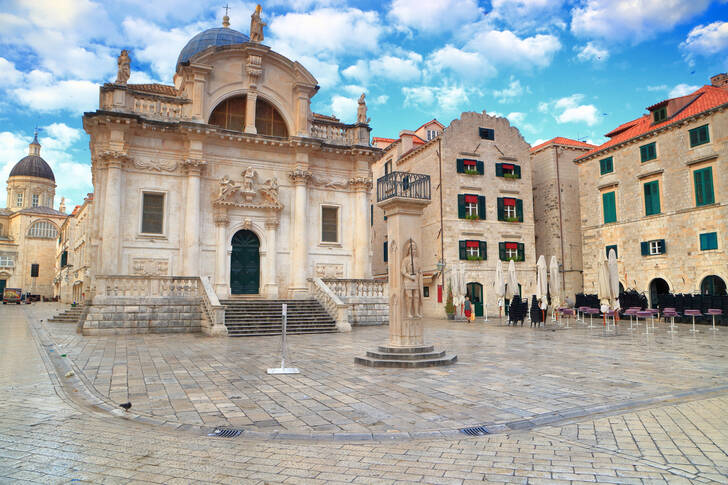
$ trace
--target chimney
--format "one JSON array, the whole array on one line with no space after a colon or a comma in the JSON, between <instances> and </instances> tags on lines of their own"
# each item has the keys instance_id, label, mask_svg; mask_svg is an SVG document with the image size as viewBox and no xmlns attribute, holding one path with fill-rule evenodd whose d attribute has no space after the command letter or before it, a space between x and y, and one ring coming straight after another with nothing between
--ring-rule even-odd
<instances>
[{"instance_id":1,"label":"chimney","mask_svg":"<svg viewBox=\"0 0 728 485\"><path fill-rule=\"evenodd\" d=\"M413 147L413 141L415 136L416 136L414 132L410 130L402 130L399 134L401 141L401 151L400 155L409 152Z\"/></svg>"},{"instance_id":2,"label":"chimney","mask_svg":"<svg viewBox=\"0 0 728 485\"><path fill-rule=\"evenodd\" d=\"M720 88L727 89L728 91L728 74L724 73L719 74L715 75L710 78L712 86Z\"/></svg>"}]
</instances>

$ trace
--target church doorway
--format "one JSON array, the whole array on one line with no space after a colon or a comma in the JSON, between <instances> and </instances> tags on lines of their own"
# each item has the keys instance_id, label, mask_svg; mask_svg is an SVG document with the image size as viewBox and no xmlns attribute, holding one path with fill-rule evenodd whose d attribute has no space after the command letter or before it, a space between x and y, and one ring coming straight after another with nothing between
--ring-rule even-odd
<instances>
[{"instance_id":1,"label":"church doorway","mask_svg":"<svg viewBox=\"0 0 728 485\"><path fill-rule=\"evenodd\" d=\"M241 230L236 232L232 239L232 249L230 271L230 284L231 294L259 294L260 269L260 256L259 254L260 242L258 238L252 231L246 230Z\"/></svg>"},{"instance_id":2,"label":"church doorway","mask_svg":"<svg viewBox=\"0 0 728 485\"><path fill-rule=\"evenodd\" d=\"M475 282L471 282L466 284L467 293L466 293L470 300L474 309L476 318L483 316L483 288L482 284Z\"/></svg>"},{"instance_id":3,"label":"church doorway","mask_svg":"<svg viewBox=\"0 0 728 485\"><path fill-rule=\"evenodd\" d=\"M669 294L670 291L668 283L662 278L656 278L651 281L649 286L650 298L650 308L658 308L659 298L660 295Z\"/></svg>"}]
</instances>

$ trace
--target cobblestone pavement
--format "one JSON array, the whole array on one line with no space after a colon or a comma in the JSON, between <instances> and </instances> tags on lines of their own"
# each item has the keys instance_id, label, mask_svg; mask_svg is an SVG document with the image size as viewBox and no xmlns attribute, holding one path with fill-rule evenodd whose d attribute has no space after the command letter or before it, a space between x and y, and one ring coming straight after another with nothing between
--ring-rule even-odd
<instances>
[{"instance_id":1,"label":"cobblestone pavement","mask_svg":"<svg viewBox=\"0 0 728 485\"><path fill-rule=\"evenodd\" d=\"M664 325L644 336L644 326L630 333L624 321L617 336L604 336L602 328L590 330L579 324L563 330L506 327L493 322L472 324L442 321L427 321L426 340L459 356L454 366L425 369L375 369L353 364L353 358L386 342L387 327L359 328L345 334L289 336L289 351L301 375L269 376L265 369L279 365L279 337L211 338L198 335L155 335L82 337L68 324L44 324L54 340L101 397L113 403L133 402L135 412L167 422L200 425L230 425L270 433L330 435L334 434L421 433L444 432L475 425L487 425L491 430L525 428L616 409L626 409L671 397L728 389L728 328L723 327L716 336L702 325L700 334L692 335L683 324L675 337L667 333ZM30 314L37 320L52 315L52 306L33 305Z\"/></svg>"},{"instance_id":2,"label":"cobblestone pavement","mask_svg":"<svg viewBox=\"0 0 728 485\"><path fill-rule=\"evenodd\" d=\"M232 439L213 438L197 433L130 421L86 405L73 382L78 376L57 377L50 360L65 357L47 355L41 338L34 339L22 307L0 308L0 483L287 483L291 484L344 483L388 484L401 483L626 483L727 483L728 463L728 393L692 401L665 403L625 414L583 420L563 425L463 439L396 440L379 442L293 441L254 439L245 435Z\"/></svg>"}]
</instances>

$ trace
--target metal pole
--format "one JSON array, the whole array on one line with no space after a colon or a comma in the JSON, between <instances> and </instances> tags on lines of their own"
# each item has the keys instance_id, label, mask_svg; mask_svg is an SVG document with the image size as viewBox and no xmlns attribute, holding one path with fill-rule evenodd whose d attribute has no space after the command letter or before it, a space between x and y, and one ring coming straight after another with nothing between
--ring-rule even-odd
<instances>
[{"instance_id":1,"label":"metal pole","mask_svg":"<svg viewBox=\"0 0 728 485\"><path fill-rule=\"evenodd\" d=\"M271 368L267 369L267 374L296 374L300 373L298 369L294 367L290 368L285 368L285 363L287 355L286 335L287 333L287 304L283 303L282 306L282 329L281 352L281 368Z\"/></svg>"}]
</instances>

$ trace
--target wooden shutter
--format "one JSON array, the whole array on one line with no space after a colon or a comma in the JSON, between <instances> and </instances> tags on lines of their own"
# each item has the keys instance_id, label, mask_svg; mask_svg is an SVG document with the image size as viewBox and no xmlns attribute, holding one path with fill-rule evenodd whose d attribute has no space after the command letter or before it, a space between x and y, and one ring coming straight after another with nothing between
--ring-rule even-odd
<instances>
[{"instance_id":1,"label":"wooden shutter","mask_svg":"<svg viewBox=\"0 0 728 485\"><path fill-rule=\"evenodd\" d=\"M39 275L39 264L31 264L31 277L38 277Z\"/></svg>"},{"instance_id":2,"label":"wooden shutter","mask_svg":"<svg viewBox=\"0 0 728 485\"><path fill-rule=\"evenodd\" d=\"M486 211L485 200L485 196L478 196L478 214L480 219L486 219L486 214L485 209Z\"/></svg>"},{"instance_id":3,"label":"wooden shutter","mask_svg":"<svg viewBox=\"0 0 728 485\"><path fill-rule=\"evenodd\" d=\"M603 216L605 224L609 223L616 222L615 192L608 192L602 194L603 202Z\"/></svg>"},{"instance_id":4,"label":"wooden shutter","mask_svg":"<svg viewBox=\"0 0 728 485\"><path fill-rule=\"evenodd\" d=\"M713 183L712 176L712 169L713 168L709 167L702 170L703 176L704 202L706 204L710 204L714 203Z\"/></svg>"},{"instance_id":5,"label":"wooden shutter","mask_svg":"<svg viewBox=\"0 0 728 485\"><path fill-rule=\"evenodd\" d=\"M517 177L519 180L521 177L521 169L520 165L514 165L514 173Z\"/></svg>"},{"instance_id":6,"label":"wooden shutter","mask_svg":"<svg viewBox=\"0 0 728 485\"><path fill-rule=\"evenodd\" d=\"M482 161L476 161L476 168L478 172L480 175L484 175L484 162Z\"/></svg>"},{"instance_id":7,"label":"wooden shutter","mask_svg":"<svg viewBox=\"0 0 728 485\"><path fill-rule=\"evenodd\" d=\"M497 201L497 216L499 221L503 221L504 219L504 207L503 198L498 198Z\"/></svg>"},{"instance_id":8,"label":"wooden shutter","mask_svg":"<svg viewBox=\"0 0 728 485\"><path fill-rule=\"evenodd\" d=\"M506 260L505 243L506 242L499 242L499 258L501 261L505 261Z\"/></svg>"},{"instance_id":9,"label":"wooden shutter","mask_svg":"<svg viewBox=\"0 0 728 485\"><path fill-rule=\"evenodd\" d=\"M659 239L658 241L660 244L660 248L661 246L662 250L659 254L665 254L666 252L666 244L664 239Z\"/></svg>"},{"instance_id":10,"label":"wooden shutter","mask_svg":"<svg viewBox=\"0 0 728 485\"><path fill-rule=\"evenodd\" d=\"M457 159L456 161L456 165L457 173L464 173L465 171L464 164L464 160L462 159Z\"/></svg>"},{"instance_id":11,"label":"wooden shutter","mask_svg":"<svg viewBox=\"0 0 728 485\"><path fill-rule=\"evenodd\" d=\"M516 212L517 218L519 222L523 222L524 217L523 216L523 201L520 199L516 199Z\"/></svg>"},{"instance_id":12,"label":"wooden shutter","mask_svg":"<svg viewBox=\"0 0 728 485\"><path fill-rule=\"evenodd\" d=\"M479 247L480 257L484 260L488 259L487 258L487 245L486 241L479 241Z\"/></svg>"},{"instance_id":13,"label":"wooden shutter","mask_svg":"<svg viewBox=\"0 0 728 485\"><path fill-rule=\"evenodd\" d=\"M388 262L388 241L384 241L383 246L383 260L384 262Z\"/></svg>"},{"instance_id":14,"label":"wooden shutter","mask_svg":"<svg viewBox=\"0 0 728 485\"><path fill-rule=\"evenodd\" d=\"M660 213L659 185L659 182L653 181L644 184L645 210L645 215L652 215Z\"/></svg>"},{"instance_id":15,"label":"wooden shutter","mask_svg":"<svg viewBox=\"0 0 728 485\"><path fill-rule=\"evenodd\" d=\"M524 243L518 243L517 249L518 259L520 261L525 261L525 250Z\"/></svg>"},{"instance_id":16,"label":"wooden shutter","mask_svg":"<svg viewBox=\"0 0 728 485\"><path fill-rule=\"evenodd\" d=\"M373 224L373 204L371 204L370 207L370 226L374 225Z\"/></svg>"},{"instance_id":17,"label":"wooden shutter","mask_svg":"<svg viewBox=\"0 0 728 485\"><path fill-rule=\"evenodd\" d=\"M465 195L463 194L458 194L458 217L461 219L465 218L466 214L465 205Z\"/></svg>"},{"instance_id":18,"label":"wooden shutter","mask_svg":"<svg viewBox=\"0 0 728 485\"><path fill-rule=\"evenodd\" d=\"M704 188L703 171L701 170L696 170L694 173L694 185L696 202L696 206L700 206L705 204L705 199L704 194L705 190Z\"/></svg>"},{"instance_id":19,"label":"wooden shutter","mask_svg":"<svg viewBox=\"0 0 728 485\"><path fill-rule=\"evenodd\" d=\"M640 243L641 247L641 255L644 256L648 256L650 253L649 246L649 242L642 242Z\"/></svg>"},{"instance_id":20,"label":"wooden shutter","mask_svg":"<svg viewBox=\"0 0 728 485\"><path fill-rule=\"evenodd\" d=\"M466 241L460 239L459 244L459 259L462 260L467 260L466 243Z\"/></svg>"},{"instance_id":21,"label":"wooden shutter","mask_svg":"<svg viewBox=\"0 0 728 485\"><path fill-rule=\"evenodd\" d=\"M698 137L698 132L697 128L692 130L691 129L689 133L690 137L690 145L693 146L699 144Z\"/></svg>"},{"instance_id":22,"label":"wooden shutter","mask_svg":"<svg viewBox=\"0 0 728 485\"><path fill-rule=\"evenodd\" d=\"M496 169L496 176L499 177L503 177L503 168L501 163L496 163L495 167Z\"/></svg>"}]
</instances>

